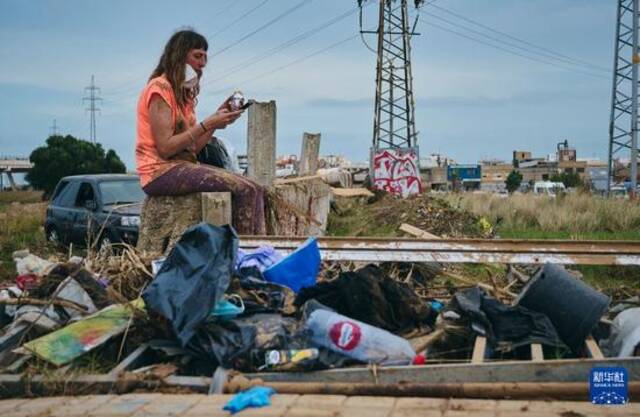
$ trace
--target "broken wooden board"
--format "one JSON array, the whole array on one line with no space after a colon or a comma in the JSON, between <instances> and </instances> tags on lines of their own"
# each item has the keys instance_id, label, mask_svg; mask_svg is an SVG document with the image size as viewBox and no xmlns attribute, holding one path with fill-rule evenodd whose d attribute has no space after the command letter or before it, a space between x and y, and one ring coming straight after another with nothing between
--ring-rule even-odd
<instances>
[{"instance_id":1,"label":"broken wooden board","mask_svg":"<svg viewBox=\"0 0 640 417\"><path fill-rule=\"evenodd\" d=\"M144 302L140 298L127 305L121 304L110 306L88 317L25 344L23 347L40 358L58 366L66 364L106 342L107 340L124 332L129 325L134 313L133 309L144 309Z\"/></svg>"},{"instance_id":2,"label":"broken wooden board","mask_svg":"<svg viewBox=\"0 0 640 417\"><path fill-rule=\"evenodd\" d=\"M416 237L424 239L441 239L441 237L430 233L409 224L403 223L398 229L409 234Z\"/></svg>"},{"instance_id":3,"label":"broken wooden board","mask_svg":"<svg viewBox=\"0 0 640 417\"><path fill-rule=\"evenodd\" d=\"M374 195L372 192L365 188L339 188L331 187L331 190L334 196L339 197L351 198L352 197L373 197Z\"/></svg>"}]
</instances>

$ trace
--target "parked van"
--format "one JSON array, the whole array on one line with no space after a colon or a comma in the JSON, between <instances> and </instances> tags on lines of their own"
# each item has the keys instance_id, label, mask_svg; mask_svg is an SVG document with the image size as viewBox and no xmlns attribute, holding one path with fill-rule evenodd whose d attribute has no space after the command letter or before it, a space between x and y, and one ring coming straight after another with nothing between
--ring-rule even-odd
<instances>
[{"instance_id":1,"label":"parked van","mask_svg":"<svg viewBox=\"0 0 640 417\"><path fill-rule=\"evenodd\" d=\"M539 182L535 182L533 190L534 194L546 195L554 197L560 193L566 192L566 188L562 182L541 181Z\"/></svg>"}]
</instances>

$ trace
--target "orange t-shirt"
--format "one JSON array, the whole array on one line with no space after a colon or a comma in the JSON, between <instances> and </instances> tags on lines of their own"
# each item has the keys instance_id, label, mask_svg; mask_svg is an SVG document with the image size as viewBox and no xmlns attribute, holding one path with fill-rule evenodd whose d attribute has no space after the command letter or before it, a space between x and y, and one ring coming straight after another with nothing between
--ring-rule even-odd
<instances>
[{"instance_id":1,"label":"orange t-shirt","mask_svg":"<svg viewBox=\"0 0 640 417\"><path fill-rule=\"evenodd\" d=\"M195 110L193 105L189 105L182 109L178 106L171 84L166 77L163 75L152 79L147 83L140 96L137 107L137 137L135 150L137 171L140 177L140 182L143 187L160 175L183 160L195 160L195 156L185 158L181 153L169 159L162 158L157 151L156 142L152 134L149 116L149 106L152 98L157 95L164 100L171 109L175 135L196 124ZM186 127L184 122L186 119Z\"/></svg>"}]
</instances>

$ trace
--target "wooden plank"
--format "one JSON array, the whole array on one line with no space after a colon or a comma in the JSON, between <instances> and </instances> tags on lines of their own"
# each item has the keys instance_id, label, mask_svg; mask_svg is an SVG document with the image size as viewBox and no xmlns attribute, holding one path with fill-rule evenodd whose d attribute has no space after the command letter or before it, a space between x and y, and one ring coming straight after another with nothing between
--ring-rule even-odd
<instances>
[{"instance_id":1,"label":"wooden plank","mask_svg":"<svg viewBox=\"0 0 640 417\"><path fill-rule=\"evenodd\" d=\"M472 357L471 362L475 364L484 362L486 351L486 344L487 340L486 337L480 336L476 336L475 340Z\"/></svg>"},{"instance_id":2,"label":"wooden plank","mask_svg":"<svg viewBox=\"0 0 640 417\"><path fill-rule=\"evenodd\" d=\"M331 187L331 190L334 195L340 197L373 197L374 195L372 192L365 188L339 188Z\"/></svg>"},{"instance_id":3,"label":"wooden plank","mask_svg":"<svg viewBox=\"0 0 640 417\"><path fill-rule=\"evenodd\" d=\"M27 355L23 355L19 357L15 360L9 365L5 368L4 368L7 372L11 373L15 373L19 371L26 362L33 357L32 355L28 354Z\"/></svg>"},{"instance_id":4,"label":"wooden plank","mask_svg":"<svg viewBox=\"0 0 640 417\"><path fill-rule=\"evenodd\" d=\"M404 222L399 228L400 230L409 234L416 237L426 239L441 239L441 237L430 233L411 225Z\"/></svg>"},{"instance_id":5,"label":"wooden plank","mask_svg":"<svg viewBox=\"0 0 640 417\"><path fill-rule=\"evenodd\" d=\"M144 342L109 372L108 374L113 376L117 376L122 372L130 369L135 366L141 360L143 355L147 352L149 345Z\"/></svg>"},{"instance_id":6,"label":"wooden plank","mask_svg":"<svg viewBox=\"0 0 640 417\"><path fill-rule=\"evenodd\" d=\"M445 329L437 329L428 335L416 338L409 341L411 345L416 353L421 353L434 343L440 339L441 337L445 335Z\"/></svg>"},{"instance_id":7,"label":"wooden plank","mask_svg":"<svg viewBox=\"0 0 640 417\"><path fill-rule=\"evenodd\" d=\"M531 360L534 361L544 361L544 357L542 345L537 343L533 343L530 345L531 351Z\"/></svg>"},{"instance_id":8,"label":"wooden plank","mask_svg":"<svg viewBox=\"0 0 640 417\"><path fill-rule=\"evenodd\" d=\"M627 369L630 381L640 381L640 358L605 358L600 360L589 359L546 360L541 362L527 361L486 362L477 364L467 363L425 365L424 366L386 367L377 368L375 375L367 367L312 372L262 373L244 375L251 378L260 378L267 382L273 381L304 382L348 382L361 383L377 381L382 384L392 384L406 382L440 382L444 383L471 382L582 382L587 381L592 367L623 367Z\"/></svg>"},{"instance_id":9,"label":"wooden plank","mask_svg":"<svg viewBox=\"0 0 640 417\"><path fill-rule=\"evenodd\" d=\"M602 359L605 357L604 356L596 341L594 340L593 336L589 335L590 336L586 339L585 344L586 348L589 353L590 357L596 359Z\"/></svg>"},{"instance_id":10,"label":"wooden plank","mask_svg":"<svg viewBox=\"0 0 640 417\"><path fill-rule=\"evenodd\" d=\"M231 224L232 220L232 211L231 192L201 192L202 216L202 221L218 226L221 226Z\"/></svg>"},{"instance_id":11,"label":"wooden plank","mask_svg":"<svg viewBox=\"0 0 640 417\"><path fill-rule=\"evenodd\" d=\"M322 176L318 175L310 175L308 176L297 177L291 178L279 178L274 181L274 185L284 185L308 182L308 181L313 180L320 179L318 180L323 180Z\"/></svg>"}]
</instances>

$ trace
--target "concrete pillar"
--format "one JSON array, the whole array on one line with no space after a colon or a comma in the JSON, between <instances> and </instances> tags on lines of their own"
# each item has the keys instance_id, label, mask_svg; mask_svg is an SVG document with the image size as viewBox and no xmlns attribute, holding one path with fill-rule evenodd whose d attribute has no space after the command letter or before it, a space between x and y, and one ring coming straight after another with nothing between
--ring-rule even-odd
<instances>
[{"instance_id":1,"label":"concrete pillar","mask_svg":"<svg viewBox=\"0 0 640 417\"><path fill-rule=\"evenodd\" d=\"M221 226L232 223L232 211L231 192L201 192L202 216L202 221L218 226Z\"/></svg>"},{"instance_id":2,"label":"concrete pillar","mask_svg":"<svg viewBox=\"0 0 640 417\"><path fill-rule=\"evenodd\" d=\"M318 168L318 161L321 137L320 133L316 134L308 133L304 132L303 137L300 161L299 170L299 176L315 175Z\"/></svg>"},{"instance_id":3,"label":"concrete pillar","mask_svg":"<svg viewBox=\"0 0 640 417\"><path fill-rule=\"evenodd\" d=\"M260 184L266 186L272 185L275 178L276 164L276 102L272 100L269 102L255 102L249 107L248 114L247 145L248 171L248 177Z\"/></svg>"},{"instance_id":4,"label":"concrete pillar","mask_svg":"<svg viewBox=\"0 0 640 417\"><path fill-rule=\"evenodd\" d=\"M19 190L18 189L14 179L11 171L7 171L6 173L9 180L10 185L12 190L15 191Z\"/></svg>"}]
</instances>

